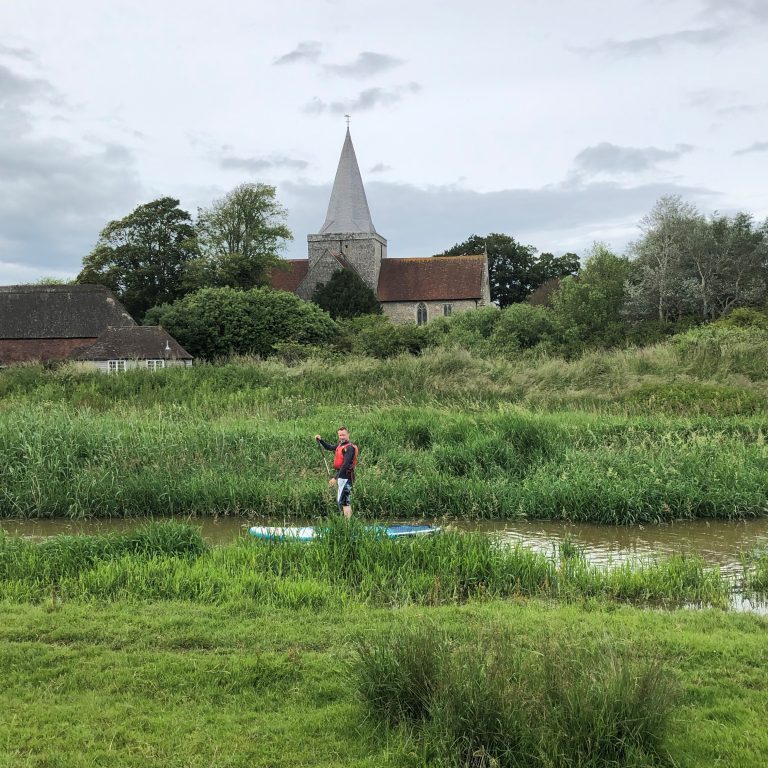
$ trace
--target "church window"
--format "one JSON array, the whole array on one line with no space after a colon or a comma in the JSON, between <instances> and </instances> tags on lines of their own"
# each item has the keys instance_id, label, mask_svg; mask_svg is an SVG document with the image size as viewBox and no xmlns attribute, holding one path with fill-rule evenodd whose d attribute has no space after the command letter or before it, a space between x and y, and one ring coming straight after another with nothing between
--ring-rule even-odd
<instances>
[{"instance_id":1,"label":"church window","mask_svg":"<svg viewBox=\"0 0 768 768\"><path fill-rule=\"evenodd\" d=\"M443 307L444 316L448 317L451 316L452 312L452 305L450 304L444 304Z\"/></svg>"},{"instance_id":2,"label":"church window","mask_svg":"<svg viewBox=\"0 0 768 768\"><path fill-rule=\"evenodd\" d=\"M426 324L427 320L427 309L426 305L422 302L417 307L417 325L421 325Z\"/></svg>"}]
</instances>

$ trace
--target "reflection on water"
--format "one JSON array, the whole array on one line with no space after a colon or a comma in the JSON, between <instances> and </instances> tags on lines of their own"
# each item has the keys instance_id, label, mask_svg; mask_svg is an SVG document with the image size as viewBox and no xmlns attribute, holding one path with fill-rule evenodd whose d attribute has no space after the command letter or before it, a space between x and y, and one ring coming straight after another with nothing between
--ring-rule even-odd
<instances>
[{"instance_id":1,"label":"reflection on water","mask_svg":"<svg viewBox=\"0 0 768 768\"><path fill-rule=\"evenodd\" d=\"M501 541L519 543L550 555L567 538L580 549L593 564L604 566L639 559L645 560L677 554L693 554L701 556L707 564L720 566L722 573L738 578L742 570L741 555L757 549L768 550L768 518L748 521L685 521L649 526L614 526L574 523L531 521L486 521L474 522L446 519L440 519L438 524L462 530L475 530L498 536ZM140 525L146 519L70 520L55 519L51 520L2 520L0 526L7 534L36 538L43 538L59 534L89 534L125 531ZM194 518L188 521L200 528L204 538L211 544L226 544L243 535L249 525L303 525L313 521L258 518L221 517L217 518ZM757 606L742 597L734 599L734 608L767 613L766 605ZM396 522L418 522L411 519Z\"/></svg>"}]
</instances>

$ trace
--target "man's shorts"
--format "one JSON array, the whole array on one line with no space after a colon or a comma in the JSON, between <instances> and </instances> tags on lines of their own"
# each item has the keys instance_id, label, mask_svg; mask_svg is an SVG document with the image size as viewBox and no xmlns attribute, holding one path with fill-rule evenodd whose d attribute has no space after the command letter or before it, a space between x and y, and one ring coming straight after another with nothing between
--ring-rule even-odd
<instances>
[{"instance_id":1,"label":"man's shorts","mask_svg":"<svg viewBox=\"0 0 768 768\"><path fill-rule=\"evenodd\" d=\"M337 479L337 503L340 508L350 505L350 498L352 487L352 483L346 479Z\"/></svg>"}]
</instances>

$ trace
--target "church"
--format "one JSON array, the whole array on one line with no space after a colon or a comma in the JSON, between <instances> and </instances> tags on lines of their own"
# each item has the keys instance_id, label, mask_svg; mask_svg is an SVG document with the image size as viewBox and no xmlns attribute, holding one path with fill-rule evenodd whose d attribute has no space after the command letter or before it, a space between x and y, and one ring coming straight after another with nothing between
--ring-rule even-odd
<instances>
[{"instance_id":1,"label":"church","mask_svg":"<svg viewBox=\"0 0 768 768\"><path fill-rule=\"evenodd\" d=\"M439 316L447 316L491 304L487 255L441 257L391 258L387 257L387 240L377 232L373 223L348 126L333 186L325 222L318 233L308 235L308 259L288 260L288 270L273 270L271 281L273 288L295 293L305 300L310 300L318 284L327 282L335 271L346 268L354 270L374 292L385 314L394 322L423 324Z\"/></svg>"}]
</instances>

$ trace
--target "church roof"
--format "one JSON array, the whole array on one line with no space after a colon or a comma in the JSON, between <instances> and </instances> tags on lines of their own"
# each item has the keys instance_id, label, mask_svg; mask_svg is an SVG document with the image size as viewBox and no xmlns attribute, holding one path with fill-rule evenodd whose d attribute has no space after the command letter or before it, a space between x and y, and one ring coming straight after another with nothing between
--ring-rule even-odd
<instances>
[{"instance_id":1,"label":"church roof","mask_svg":"<svg viewBox=\"0 0 768 768\"><path fill-rule=\"evenodd\" d=\"M475 299L482 298L483 275L486 268L485 256L452 256L421 258L382 259L377 294L378 301L429 301Z\"/></svg>"},{"instance_id":2,"label":"church roof","mask_svg":"<svg viewBox=\"0 0 768 768\"><path fill-rule=\"evenodd\" d=\"M24 285L0 287L0 338L7 339L95 338L108 326L121 326L136 325L134 320L110 291L104 286L92 284L74 285Z\"/></svg>"},{"instance_id":3,"label":"church roof","mask_svg":"<svg viewBox=\"0 0 768 768\"><path fill-rule=\"evenodd\" d=\"M295 292L301 282L307 274L309 263L308 259L298 259L294 260L285 260L289 267L288 269L272 268L271 273L270 285L274 289L289 292Z\"/></svg>"},{"instance_id":4,"label":"church roof","mask_svg":"<svg viewBox=\"0 0 768 768\"><path fill-rule=\"evenodd\" d=\"M349 129L348 127L335 178L325 222L318 234L367 233L376 233L371 217Z\"/></svg>"}]
</instances>

